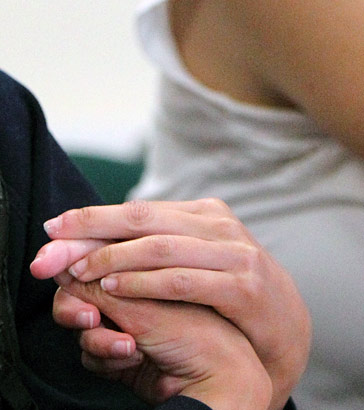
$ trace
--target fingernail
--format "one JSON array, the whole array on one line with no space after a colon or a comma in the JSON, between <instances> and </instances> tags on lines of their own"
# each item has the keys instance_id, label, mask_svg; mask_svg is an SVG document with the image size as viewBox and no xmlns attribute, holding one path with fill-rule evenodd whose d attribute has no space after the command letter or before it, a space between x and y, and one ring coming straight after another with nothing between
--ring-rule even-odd
<instances>
[{"instance_id":1,"label":"fingernail","mask_svg":"<svg viewBox=\"0 0 364 410\"><path fill-rule=\"evenodd\" d=\"M37 253L35 258L34 261L39 260L40 260L46 256L50 247L54 247L52 245L54 244L50 243L42 249Z\"/></svg>"},{"instance_id":2,"label":"fingernail","mask_svg":"<svg viewBox=\"0 0 364 410\"><path fill-rule=\"evenodd\" d=\"M34 269L34 266L38 264L42 259L42 258L43 257L40 256L36 257L30 265L29 267L31 271L33 267Z\"/></svg>"},{"instance_id":3,"label":"fingernail","mask_svg":"<svg viewBox=\"0 0 364 410\"><path fill-rule=\"evenodd\" d=\"M104 291L115 291L118 285L118 280L115 278L103 278L100 283L101 287Z\"/></svg>"},{"instance_id":4,"label":"fingernail","mask_svg":"<svg viewBox=\"0 0 364 410\"><path fill-rule=\"evenodd\" d=\"M51 235L58 234L62 226L62 216L58 216L58 217L51 219L47 221L43 224L44 229L48 235Z\"/></svg>"},{"instance_id":5,"label":"fingernail","mask_svg":"<svg viewBox=\"0 0 364 410\"><path fill-rule=\"evenodd\" d=\"M53 249L53 243L49 243L39 251L38 252L36 255L35 259L33 261L30 266L39 262L44 258L45 258L48 253Z\"/></svg>"},{"instance_id":6,"label":"fingernail","mask_svg":"<svg viewBox=\"0 0 364 410\"><path fill-rule=\"evenodd\" d=\"M61 273L54 277L55 282L61 287L64 287L69 286L73 279L69 274L65 273Z\"/></svg>"},{"instance_id":7,"label":"fingernail","mask_svg":"<svg viewBox=\"0 0 364 410\"><path fill-rule=\"evenodd\" d=\"M82 259L70 267L68 271L73 277L77 278L85 272L87 268L87 261L86 259Z\"/></svg>"},{"instance_id":8,"label":"fingernail","mask_svg":"<svg viewBox=\"0 0 364 410\"><path fill-rule=\"evenodd\" d=\"M76 317L76 322L79 327L84 328L90 329L94 327L94 316L93 312L87 311L82 311L78 313Z\"/></svg>"},{"instance_id":9,"label":"fingernail","mask_svg":"<svg viewBox=\"0 0 364 410\"><path fill-rule=\"evenodd\" d=\"M112 346L111 350L113 355L117 356L115 357L124 356L131 356L131 342L129 341L116 341Z\"/></svg>"}]
</instances>

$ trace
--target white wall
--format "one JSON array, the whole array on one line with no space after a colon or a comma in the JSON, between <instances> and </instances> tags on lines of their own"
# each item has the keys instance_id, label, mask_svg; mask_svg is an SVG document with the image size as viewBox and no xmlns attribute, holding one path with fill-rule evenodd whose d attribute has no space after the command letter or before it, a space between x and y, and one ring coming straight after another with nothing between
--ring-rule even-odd
<instances>
[{"instance_id":1,"label":"white wall","mask_svg":"<svg viewBox=\"0 0 364 410\"><path fill-rule=\"evenodd\" d=\"M125 155L134 154L139 142L138 130L148 117L153 99L154 81L155 73L145 60L138 44L133 24L133 15L138 0L1 0L0 17L0 68L6 71L31 89L39 99L45 111L50 129L66 150L77 152L83 149L89 152L123 158Z\"/></svg>"}]
</instances>

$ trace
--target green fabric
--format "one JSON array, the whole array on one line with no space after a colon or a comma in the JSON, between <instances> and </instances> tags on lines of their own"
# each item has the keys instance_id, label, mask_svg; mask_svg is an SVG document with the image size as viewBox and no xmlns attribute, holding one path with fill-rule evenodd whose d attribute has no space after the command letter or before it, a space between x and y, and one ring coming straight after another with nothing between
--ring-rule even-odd
<instances>
[{"instance_id":1,"label":"green fabric","mask_svg":"<svg viewBox=\"0 0 364 410\"><path fill-rule=\"evenodd\" d=\"M94 156L84 155L80 155L70 154L71 159L76 165L87 179L91 182L101 197L109 204L115 204L124 202L126 196L129 191L140 179L143 169L143 163L141 160L129 161L116 161Z\"/></svg>"}]
</instances>

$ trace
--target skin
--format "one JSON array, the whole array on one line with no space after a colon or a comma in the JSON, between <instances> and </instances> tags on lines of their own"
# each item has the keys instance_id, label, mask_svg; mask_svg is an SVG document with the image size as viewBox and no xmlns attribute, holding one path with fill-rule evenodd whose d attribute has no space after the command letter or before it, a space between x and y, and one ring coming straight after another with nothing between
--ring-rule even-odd
<instances>
[{"instance_id":1,"label":"skin","mask_svg":"<svg viewBox=\"0 0 364 410\"><path fill-rule=\"evenodd\" d=\"M283 0L273 1L253 0L232 0L228 2L209 0L170 0L172 27L181 56L188 70L198 79L210 88L226 93L236 100L264 106L292 107L306 114L317 123L325 133L336 139L357 154L364 157L364 125L363 121L364 95L364 79L361 69L364 65L364 0L355 0L333 2L329 0L308 0L304 2ZM126 272L116 277L118 284L115 294L143 295L151 298L188 299L183 290L190 279L175 280L176 272L167 272L170 267L152 270L152 275L134 267L137 271ZM232 321L237 318L237 307L221 302L220 295L230 292L223 287L216 286L220 292L213 292L202 279L205 275L197 275L199 284L192 282L199 292L193 293L193 302L212 305ZM264 360L266 353L276 351L267 344L264 337L250 334L251 341ZM69 314L68 323L72 322L73 313L64 309L62 314L56 312L55 317ZM84 307L78 299L72 299L72 304L78 308ZM159 286L162 275L164 280L171 284L166 287ZM133 284L134 273L138 271L138 285ZM211 294L219 294L219 300L211 300ZM237 325L243 329L247 325L245 321ZM255 332L248 324L246 332ZM185 266L182 274L186 274ZM277 312L279 318L282 312Z\"/></svg>"},{"instance_id":2,"label":"skin","mask_svg":"<svg viewBox=\"0 0 364 410\"><path fill-rule=\"evenodd\" d=\"M273 396L270 409L282 409L292 389L298 381L306 365L310 346L311 326L309 314L290 276L254 239L225 203L214 198L189 202L150 202L138 201L115 206L91 207L67 212L56 219L46 223L47 232L54 241L41 249L31 267L34 276L41 279L57 275L66 269L81 282L91 282L106 277L117 280L115 289L107 294L119 297L180 301L209 306L232 323L246 335L272 380ZM55 320L60 324L73 327L82 327L78 321L80 312L92 312L94 319L91 327L98 326L99 314L75 299L68 300L64 293L62 299L56 298L54 310ZM103 358L112 358L110 344L105 344L92 354L98 356L104 348ZM90 333L83 346L92 344ZM101 238L111 241L108 246ZM115 242L115 237L124 241Z\"/></svg>"},{"instance_id":3,"label":"skin","mask_svg":"<svg viewBox=\"0 0 364 410\"><path fill-rule=\"evenodd\" d=\"M293 107L309 116L326 133L339 141L355 153L364 158L364 75L364 0L333 1L329 0L309 0L303 1L281 0L233 0L226 2L215 0L170 0L170 11L172 26L181 56L187 68L199 81L240 101L261 105L281 107Z\"/></svg>"},{"instance_id":4,"label":"skin","mask_svg":"<svg viewBox=\"0 0 364 410\"><path fill-rule=\"evenodd\" d=\"M133 337L140 353L139 360L134 356L134 366L123 372L116 370L115 363L105 369L104 362L99 363L89 354L84 354L83 361L91 370L101 373L111 378L118 378L132 387L137 394L152 404L163 402L173 395L182 394L202 401L217 410L260 409L268 409L272 389L270 379L249 342L238 329L208 307L192 304L136 299L121 298L105 294L97 281L85 284L73 279L70 275L64 273L56 279L63 288L58 294L67 292L97 306L118 328L122 328ZM87 333L82 336L87 339Z\"/></svg>"},{"instance_id":5,"label":"skin","mask_svg":"<svg viewBox=\"0 0 364 410\"><path fill-rule=\"evenodd\" d=\"M307 0L303 2L287 0L232 0L228 2L213 0L171 0L169 4L172 28L181 57L190 73L210 88L223 92L237 100L258 105L295 108L311 117L325 132L364 158L364 79L361 69L364 65L364 1ZM281 405L281 400L296 382L304 367L308 351L310 326L307 312L283 270L254 243L246 232L242 233L243 242L250 245L240 252L246 256L239 268L231 269L226 253L219 254L221 265L201 266L185 266L182 259L159 266L135 266L129 254L137 252L141 255L150 250L147 239L136 244L131 242L153 235L154 239L169 235L168 239L156 239L155 248L168 249L171 242L186 253L193 253L195 246L185 247L174 236L187 236L196 246L196 234L199 240L202 233L194 230L194 220L186 233L183 223L175 230L136 230L116 232L108 219L110 231L104 229L105 216L95 220L96 234L93 229L82 229L79 243L69 239L52 243L55 247L33 265L33 272L37 277L53 276L90 252L89 273L80 280L91 280L95 274L99 278L115 270L124 271L112 275L118 285L111 293L116 297L123 296L190 301L198 304L209 305L247 334L269 373L274 385L271 408ZM95 371L111 373L112 366L124 368L134 365L143 359L132 336L100 327L82 333L81 345L84 349L85 364ZM94 327L100 324L100 313L93 303L87 303L63 290L56 294L54 316L59 323L77 328ZM205 241L234 243L236 238L220 232L214 224L212 232L218 232L215 238L202 236ZM127 242L104 247L109 243L95 243L88 237L124 238ZM128 354L113 351L112 346L116 340L129 343ZM200 252L210 260L214 260L215 251L207 247ZM58 266L54 266L48 257L56 254L60 257ZM112 263L121 254L127 267ZM78 236L71 228L64 238ZM293 319L303 319L301 329ZM274 333L266 330L277 326L279 330ZM78 294L91 302L82 291ZM304 348L297 352L297 345ZM290 300L292 305L282 303ZM299 369L291 374L290 369Z\"/></svg>"}]
</instances>

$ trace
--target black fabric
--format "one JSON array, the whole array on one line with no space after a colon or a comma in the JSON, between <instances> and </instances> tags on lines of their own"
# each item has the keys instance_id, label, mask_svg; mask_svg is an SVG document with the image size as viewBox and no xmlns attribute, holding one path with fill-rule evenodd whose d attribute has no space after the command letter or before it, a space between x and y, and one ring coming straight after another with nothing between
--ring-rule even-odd
<instances>
[{"instance_id":1,"label":"black fabric","mask_svg":"<svg viewBox=\"0 0 364 410\"><path fill-rule=\"evenodd\" d=\"M32 95L22 86L0 71L0 166L9 202L9 228L7 268L7 280L10 291L8 314L12 315L12 308L15 313L16 332L13 336L13 349L15 353L19 344L20 360L15 354L14 359L17 363L10 363L14 378L21 376L22 381L40 410L145 410L151 408L139 399L125 386L98 378L85 370L80 363L80 350L72 332L58 327L53 321L51 314L52 301L56 287L52 280L38 281L30 275L29 266L39 248L49 240L43 230L44 221L55 216L68 209L103 203L49 134L41 109ZM16 410L31 408L31 404L19 385L11 379L6 388ZM209 409L205 405L189 398L180 397L171 399L158 410L181 409ZM0 357L0 382L5 366L4 357ZM2 408L12 408L0 401ZM7 331L1 321L0 326ZM15 400L17 394L20 401Z\"/></svg>"},{"instance_id":2,"label":"black fabric","mask_svg":"<svg viewBox=\"0 0 364 410\"><path fill-rule=\"evenodd\" d=\"M294 402L293 402L292 398L290 398L285 407L284 410L297 410L297 409Z\"/></svg>"},{"instance_id":3,"label":"black fabric","mask_svg":"<svg viewBox=\"0 0 364 410\"><path fill-rule=\"evenodd\" d=\"M9 220L9 238L8 281L15 313L18 339L22 361L20 371L24 382L40 409L69 410L81 410L146 409L150 408L120 383L111 383L95 377L90 373L83 369L80 363L80 351L72 332L60 328L54 324L51 315L52 300L56 287L52 280L40 281L33 279L29 272L29 265L39 248L49 240L42 228L44 221L70 208L76 208L92 204L101 204L100 199L49 134L41 109L35 99L28 91L5 74L0 71L0 165L10 205Z\"/></svg>"},{"instance_id":4,"label":"black fabric","mask_svg":"<svg viewBox=\"0 0 364 410\"><path fill-rule=\"evenodd\" d=\"M9 205L7 199L5 186L0 173L0 409L10 408L10 404L17 409L27 410L36 409L36 405L30 396L22 381L19 370L19 355L12 302L9 291L7 270L8 250L9 210Z\"/></svg>"},{"instance_id":5,"label":"black fabric","mask_svg":"<svg viewBox=\"0 0 364 410\"><path fill-rule=\"evenodd\" d=\"M172 410L170 409L177 410L211 410L211 408L197 400L184 396L175 396L162 405L158 406L156 410Z\"/></svg>"}]
</instances>

